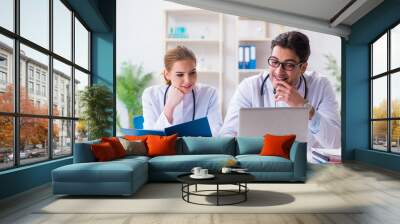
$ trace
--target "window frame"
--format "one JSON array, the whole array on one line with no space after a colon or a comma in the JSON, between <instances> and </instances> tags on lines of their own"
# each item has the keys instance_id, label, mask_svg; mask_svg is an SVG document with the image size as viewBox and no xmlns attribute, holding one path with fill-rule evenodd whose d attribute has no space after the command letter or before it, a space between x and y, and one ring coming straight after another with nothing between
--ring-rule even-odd
<instances>
[{"instance_id":1,"label":"window frame","mask_svg":"<svg viewBox=\"0 0 400 224\"><path fill-rule=\"evenodd\" d=\"M0 70L0 85L4 85L8 83L7 82L8 77L6 72L2 70Z\"/></svg>"},{"instance_id":2,"label":"window frame","mask_svg":"<svg viewBox=\"0 0 400 224\"><path fill-rule=\"evenodd\" d=\"M2 60L0 60L0 62L6 61L3 63L5 63L4 65L0 64L0 69L4 69L6 70L8 66L7 67L8 63L8 59L7 55L5 55L1 53L0 54L0 58L4 59Z\"/></svg>"},{"instance_id":3,"label":"window frame","mask_svg":"<svg viewBox=\"0 0 400 224\"><path fill-rule=\"evenodd\" d=\"M384 152L394 154L400 154L400 152L392 152L392 129L391 125L392 121L400 121L400 117L392 117L392 110L391 106L392 102L391 93L392 90L391 81L392 76L399 72L400 72L400 67L395 68L391 70L391 50L392 52L391 43L391 30L397 26L400 26L400 21L398 21L392 25L368 44L369 48L369 100L370 98L369 105L369 150ZM386 77L387 95L387 103L386 108L387 112L385 118L373 118L373 94L374 92L373 81L377 79L382 77ZM373 44L377 42L382 36L387 35L387 60L386 71L382 73L374 75L373 72ZM387 134L386 143L386 151L374 148L374 143L373 122L377 121L386 121L386 136Z\"/></svg>"},{"instance_id":4,"label":"window frame","mask_svg":"<svg viewBox=\"0 0 400 224\"><path fill-rule=\"evenodd\" d=\"M8 59L7 55L0 53L0 59L1 57L0 66L0 91L4 90L2 89L5 88L6 88L8 77L7 71L8 67ZM4 66L3 64L4 62ZM4 80L3 78L4 76Z\"/></svg>"},{"instance_id":5,"label":"window frame","mask_svg":"<svg viewBox=\"0 0 400 224\"><path fill-rule=\"evenodd\" d=\"M75 108L72 106L70 115L60 116L53 115L53 69L53 58L71 67L71 72L72 100L71 104L74 105L76 95L73 83L75 82L75 69L76 69L88 75L89 81L88 86L92 86L91 57L91 41L92 31L78 14L72 8L65 0L59 0L67 9L71 11L71 16L70 21L72 29L70 34L71 36L71 58L67 59L53 51L53 33L54 31L53 26L54 22L53 11L53 0L48 0L49 6L49 45L48 49L27 39L20 35L20 0L13 0L14 19L14 30L12 31L0 26L0 35L10 38L13 42L13 62L11 71L14 78L14 108L13 112L0 112L0 116L11 116L13 119L13 149L14 157L13 166L0 168L0 172L21 167L45 162L50 160L57 159L73 156L75 139L75 124L80 118L75 116ZM45 87L45 93L48 97L48 111L46 115L32 114L21 113L19 106L20 106L20 63L21 65L20 47L21 43L22 44L48 56L48 74ZM47 147L48 155L38 162L34 162L21 164L20 157L20 118L43 118L47 119L48 125ZM58 120L71 121L71 154L60 156L54 156L53 138L53 123ZM75 63L75 18L79 21L88 32L88 70ZM31 79L30 72L31 65L27 64L26 82L32 81L34 86L34 92L36 92L35 85L40 83L42 85L41 75L44 70L40 69L39 76L39 80L36 79L37 68L33 67L33 79ZM37 96L43 97L41 93Z\"/></svg>"}]
</instances>

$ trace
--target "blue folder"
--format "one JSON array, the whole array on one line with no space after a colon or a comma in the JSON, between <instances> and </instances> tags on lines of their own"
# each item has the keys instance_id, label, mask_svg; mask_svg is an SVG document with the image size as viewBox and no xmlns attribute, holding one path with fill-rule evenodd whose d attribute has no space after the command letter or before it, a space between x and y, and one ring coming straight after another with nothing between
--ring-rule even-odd
<instances>
[{"instance_id":1,"label":"blue folder","mask_svg":"<svg viewBox=\"0 0 400 224\"><path fill-rule=\"evenodd\" d=\"M122 130L123 134L128 135L140 136L147 135L154 135L165 136L165 132L160 130L150 130L144 129L126 128L121 128L121 132Z\"/></svg>"},{"instance_id":2,"label":"blue folder","mask_svg":"<svg viewBox=\"0 0 400 224\"><path fill-rule=\"evenodd\" d=\"M209 123L207 117L203 117L205 118L202 118L176 125L165 128L165 134L167 135L171 135L177 133L179 137L188 136L199 137L197 136L206 137L212 137L212 135Z\"/></svg>"},{"instance_id":3,"label":"blue folder","mask_svg":"<svg viewBox=\"0 0 400 224\"><path fill-rule=\"evenodd\" d=\"M186 136L199 137L197 136L206 137L211 137L212 135L209 123L207 117L203 117L205 118L202 118L176 125L165 128L165 131L158 130L138 129L121 128L121 131L126 135L134 135L138 136L147 135L161 135L159 136L171 135L177 133L179 138L180 137Z\"/></svg>"}]
</instances>

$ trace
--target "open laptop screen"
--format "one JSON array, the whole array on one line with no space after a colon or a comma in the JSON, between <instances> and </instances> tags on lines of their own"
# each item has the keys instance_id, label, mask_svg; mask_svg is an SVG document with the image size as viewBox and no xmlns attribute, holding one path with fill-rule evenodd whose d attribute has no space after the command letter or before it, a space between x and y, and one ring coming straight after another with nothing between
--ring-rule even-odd
<instances>
[{"instance_id":1,"label":"open laptop screen","mask_svg":"<svg viewBox=\"0 0 400 224\"><path fill-rule=\"evenodd\" d=\"M307 142L308 128L308 109L301 107L280 107L278 108L244 108L240 109L239 114L239 136L262 136L267 133L275 135L279 135L296 134L296 141L303 142Z\"/></svg>"}]
</instances>

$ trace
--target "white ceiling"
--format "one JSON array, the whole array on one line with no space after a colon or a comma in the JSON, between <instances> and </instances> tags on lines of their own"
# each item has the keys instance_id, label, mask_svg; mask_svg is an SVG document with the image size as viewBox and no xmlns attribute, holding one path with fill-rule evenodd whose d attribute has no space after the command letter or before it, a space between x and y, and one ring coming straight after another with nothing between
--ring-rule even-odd
<instances>
[{"instance_id":1,"label":"white ceiling","mask_svg":"<svg viewBox=\"0 0 400 224\"><path fill-rule=\"evenodd\" d=\"M266 8L298 15L321 19L328 21L338 12L352 0L289 0L250 0L246 1L240 0L226 0L226 1L249 5L256 7Z\"/></svg>"},{"instance_id":2,"label":"white ceiling","mask_svg":"<svg viewBox=\"0 0 400 224\"><path fill-rule=\"evenodd\" d=\"M234 15L243 16L258 19L289 26L301 28L344 37L349 37L351 30L351 25L384 1L382 0L168 0L178 3Z\"/></svg>"}]
</instances>

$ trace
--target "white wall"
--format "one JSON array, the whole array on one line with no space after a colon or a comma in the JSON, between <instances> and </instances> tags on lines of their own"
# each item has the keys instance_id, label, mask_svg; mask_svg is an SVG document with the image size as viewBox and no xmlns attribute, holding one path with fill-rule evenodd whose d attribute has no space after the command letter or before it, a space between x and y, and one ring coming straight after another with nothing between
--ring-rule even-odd
<instances>
[{"instance_id":1,"label":"white wall","mask_svg":"<svg viewBox=\"0 0 400 224\"><path fill-rule=\"evenodd\" d=\"M179 8L176 4L159 0L134 1L128 0L117 0L117 73L119 73L119 69L122 62L129 61L135 64L142 64L144 68L145 72L155 72L155 78L152 84L161 83L163 80L160 74L162 70L163 64L164 46L163 42L164 38L164 9ZM224 15L224 58L224 91L223 114L225 114L231 98L237 86L237 61L236 57L237 45L236 22L236 17L231 15ZM310 39L312 53L309 62L309 68L320 72L326 75L325 67L326 61L323 55L329 53L333 54L339 63L341 62L341 47L340 38L332 36L309 31L303 31ZM123 127L128 127L129 122L127 118L127 112L122 103L117 101L117 110ZM340 95L337 99L340 100Z\"/></svg>"},{"instance_id":2,"label":"white wall","mask_svg":"<svg viewBox=\"0 0 400 224\"><path fill-rule=\"evenodd\" d=\"M123 0L117 0L117 64L118 68L124 61L129 61L135 64L143 64L146 72L153 72L160 73L162 66L163 45L162 41L163 33L163 7L160 0L154 0L140 1L139 5L137 1Z\"/></svg>"},{"instance_id":3,"label":"white wall","mask_svg":"<svg viewBox=\"0 0 400 224\"><path fill-rule=\"evenodd\" d=\"M321 75L327 76L331 82L333 87L335 87L335 78L330 75L326 69L326 65L327 61L324 55L331 54L335 57L340 68L341 64L341 41L340 37L319 33L311 31L305 31L301 31L308 36L310 41L311 54L309 60L308 70L312 70L321 73ZM336 98L339 103L340 107L341 97L340 93L336 93Z\"/></svg>"},{"instance_id":4,"label":"white wall","mask_svg":"<svg viewBox=\"0 0 400 224\"><path fill-rule=\"evenodd\" d=\"M237 69L238 64L237 60L237 47L238 45L236 35L236 20L235 16L229 15L224 15L224 45L223 49L224 59L223 57L224 63L224 93L223 100L224 98L223 107L223 117L225 116L230 100L234 93L237 86L237 82L238 78Z\"/></svg>"},{"instance_id":5,"label":"white wall","mask_svg":"<svg viewBox=\"0 0 400 224\"><path fill-rule=\"evenodd\" d=\"M123 62L128 61L134 64L142 64L145 72L154 72L155 76L153 80L153 84L158 83L161 79L156 75L160 74L163 65L162 62L162 58L164 50L162 41L163 35L163 10L164 6L161 0L132 1L130 0L117 0L117 75L120 71L120 67ZM129 122L126 107L117 99L117 112L119 115L122 127L128 127Z\"/></svg>"}]
</instances>

